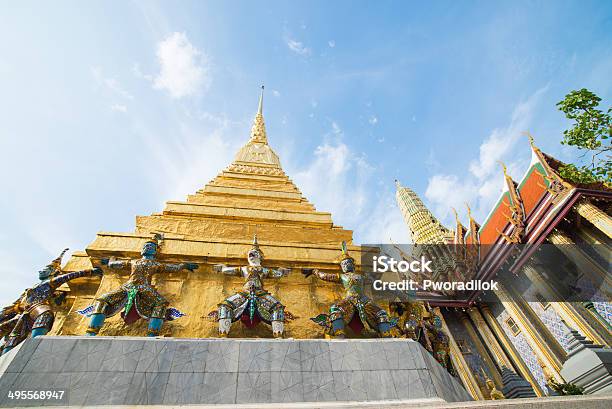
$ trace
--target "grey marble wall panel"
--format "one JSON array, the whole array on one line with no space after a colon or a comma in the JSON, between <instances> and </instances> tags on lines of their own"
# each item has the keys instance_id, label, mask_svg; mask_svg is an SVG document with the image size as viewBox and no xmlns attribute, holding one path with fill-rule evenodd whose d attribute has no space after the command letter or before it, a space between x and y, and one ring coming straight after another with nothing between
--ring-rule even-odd
<instances>
[{"instance_id":1,"label":"grey marble wall panel","mask_svg":"<svg viewBox=\"0 0 612 409\"><path fill-rule=\"evenodd\" d=\"M8 390L66 390L66 397L62 404L79 405L153 405L316 402L396 400L438 398L448 401L470 400L469 396L456 379L452 377L417 343L396 339L348 340L194 339L119 337L42 337L26 340L21 346L0 359L0 405L8 406L31 405L53 405L59 402L6 402Z\"/></svg>"}]
</instances>

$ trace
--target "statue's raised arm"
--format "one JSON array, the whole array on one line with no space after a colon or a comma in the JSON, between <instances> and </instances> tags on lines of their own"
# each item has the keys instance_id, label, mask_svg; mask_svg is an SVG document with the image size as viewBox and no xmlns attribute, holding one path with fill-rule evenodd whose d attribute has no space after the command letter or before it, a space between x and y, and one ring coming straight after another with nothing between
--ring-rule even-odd
<instances>
[{"instance_id":1,"label":"statue's raised arm","mask_svg":"<svg viewBox=\"0 0 612 409\"><path fill-rule=\"evenodd\" d=\"M64 300L61 296L64 292L55 290L61 285L77 278L88 276L102 275L102 270L98 268L80 271L64 273L61 268L61 261L63 256L68 249L64 249L58 257L38 272L40 282L25 291L19 300L0 312L0 333L10 332L7 336L6 341L2 347L3 353L9 351L29 336L35 337L47 334L52 328L55 316L55 308Z\"/></svg>"},{"instance_id":2,"label":"statue's raised arm","mask_svg":"<svg viewBox=\"0 0 612 409\"><path fill-rule=\"evenodd\" d=\"M288 276L292 269L280 267L278 268L263 268L263 277L270 278L280 278Z\"/></svg>"},{"instance_id":3,"label":"statue's raised arm","mask_svg":"<svg viewBox=\"0 0 612 409\"><path fill-rule=\"evenodd\" d=\"M100 264L109 268L117 270L130 268L129 267L131 266L131 261L133 260L119 260L113 257L109 258L103 258L100 260Z\"/></svg>"},{"instance_id":4,"label":"statue's raised arm","mask_svg":"<svg viewBox=\"0 0 612 409\"><path fill-rule=\"evenodd\" d=\"M185 315L176 309L169 307L169 303L151 284L151 278L153 274L176 272L186 269L192 271L199 267L194 263L181 263L173 264L160 262L156 260L163 241L163 235L155 234L153 238L145 242L142 248L140 259L118 261L105 259L101 263L113 269L118 269L130 267L130 275L128 281L116 289L96 298L94 304L77 312L91 318L86 334L92 336L98 333L106 317L114 315L122 311L122 317L128 325L142 318L149 321L147 336L157 336L160 332L164 320L172 320Z\"/></svg>"},{"instance_id":5,"label":"statue's raised arm","mask_svg":"<svg viewBox=\"0 0 612 409\"><path fill-rule=\"evenodd\" d=\"M313 274L323 280L342 284L345 292L344 298L338 300L331 306L328 314L323 313L310 319L323 327L326 337L344 338L347 325L359 334L363 329L369 328L381 337L391 337L390 329L396 325L397 320L389 318L388 313L376 304L364 294L364 276L355 271L355 261L348 253L346 242L342 242L342 254L340 260L341 273L327 273L316 270L305 269L302 272L306 278Z\"/></svg>"},{"instance_id":6,"label":"statue's raised arm","mask_svg":"<svg viewBox=\"0 0 612 409\"><path fill-rule=\"evenodd\" d=\"M176 264L168 263L164 263L163 266L163 271L167 273L172 273L179 272L183 270L187 270L192 272L199 267L198 264L194 263L185 262L183 263L174 263Z\"/></svg>"},{"instance_id":7,"label":"statue's raised arm","mask_svg":"<svg viewBox=\"0 0 612 409\"><path fill-rule=\"evenodd\" d=\"M241 267L232 267L222 264L217 264L213 265L213 272L224 274L227 275L240 275L242 270L241 271Z\"/></svg>"},{"instance_id":8,"label":"statue's raised arm","mask_svg":"<svg viewBox=\"0 0 612 409\"><path fill-rule=\"evenodd\" d=\"M341 273L329 273L316 269L302 269L302 273L306 278L312 275L324 281L340 283L341 281Z\"/></svg>"}]
</instances>

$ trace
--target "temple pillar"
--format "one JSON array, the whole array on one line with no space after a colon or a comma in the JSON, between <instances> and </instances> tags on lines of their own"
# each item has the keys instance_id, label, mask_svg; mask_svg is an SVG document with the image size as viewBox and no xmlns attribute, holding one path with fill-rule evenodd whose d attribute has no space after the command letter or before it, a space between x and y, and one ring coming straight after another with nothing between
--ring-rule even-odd
<instances>
[{"instance_id":1,"label":"temple pillar","mask_svg":"<svg viewBox=\"0 0 612 409\"><path fill-rule=\"evenodd\" d=\"M569 259L575 263L578 271L587 275L594 285L601 283L604 291L604 296L610 296L608 290L612 284L612 280L609 276L608 271L601 266L578 247L571 237L556 228L547 238L549 242L557 246L560 251Z\"/></svg>"},{"instance_id":2,"label":"temple pillar","mask_svg":"<svg viewBox=\"0 0 612 409\"><path fill-rule=\"evenodd\" d=\"M494 333L502 344L510 358L513 364L513 367L517 370L519 375L530 383L537 396L545 396L544 392L528 367L516 349L516 348L495 317L490 309L487 305L481 305L481 311L483 316L490 328Z\"/></svg>"},{"instance_id":3,"label":"temple pillar","mask_svg":"<svg viewBox=\"0 0 612 409\"><path fill-rule=\"evenodd\" d=\"M612 218L607 214L596 206L588 199L585 199L576 204L575 209L579 215L590 222L594 226L599 230L605 234L610 238L612 238Z\"/></svg>"},{"instance_id":4,"label":"temple pillar","mask_svg":"<svg viewBox=\"0 0 612 409\"><path fill-rule=\"evenodd\" d=\"M602 259L607 260L609 257L611 249L609 245L605 242L607 241L604 235L596 231L589 226L585 226L584 223L579 226L577 230L578 236L594 250Z\"/></svg>"},{"instance_id":5,"label":"temple pillar","mask_svg":"<svg viewBox=\"0 0 612 409\"><path fill-rule=\"evenodd\" d=\"M477 307L470 307L467 311L479 334L486 344L491 355L495 362L500 373L503 367L513 368L512 364L493 334L491 330L487 325L482 315Z\"/></svg>"},{"instance_id":6,"label":"temple pillar","mask_svg":"<svg viewBox=\"0 0 612 409\"><path fill-rule=\"evenodd\" d=\"M504 286L499 282L497 294L506 310L515 322L536 354L549 368L553 374L556 381L564 382L559 372L561 370L566 354L562 347L552 334L540 320L520 294L515 292L509 287Z\"/></svg>"},{"instance_id":7,"label":"temple pillar","mask_svg":"<svg viewBox=\"0 0 612 409\"><path fill-rule=\"evenodd\" d=\"M608 334L612 333L612 326L610 326L609 322L602 316L591 301L586 301L581 303L584 307L603 327L607 329L608 333Z\"/></svg>"},{"instance_id":8,"label":"temple pillar","mask_svg":"<svg viewBox=\"0 0 612 409\"><path fill-rule=\"evenodd\" d=\"M440 318L443 330L448 336L451 355L451 359L453 366L457 371L459 376L468 392L475 400L484 400L485 398L479 386L477 381L469 367L451 332L450 331L439 307L435 307L433 310L436 315Z\"/></svg>"},{"instance_id":9,"label":"temple pillar","mask_svg":"<svg viewBox=\"0 0 612 409\"><path fill-rule=\"evenodd\" d=\"M460 320L463 325L466 329L471 339L475 346L492 376L495 383L498 388L501 389L503 388L503 383L500 370L496 367L489 354L486 348L476 332L468 315L462 312L463 313L459 313Z\"/></svg>"},{"instance_id":10,"label":"temple pillar","mask_svg":"<svg viewBox=\"0 0 612 409\"><path fill-rule=\"evenodd\" d=\"M561 318L584 335L589 339L599 344L610 346L612 341L612 336L609 329L580 303L574 302L550 302L550 305ZM528 263L523 267L523 271L528 279L533 283L546 300L561 300L561 297L555 289L551 287L541 273L539 273L532 263Z\"/></svg>"}]
</instances>

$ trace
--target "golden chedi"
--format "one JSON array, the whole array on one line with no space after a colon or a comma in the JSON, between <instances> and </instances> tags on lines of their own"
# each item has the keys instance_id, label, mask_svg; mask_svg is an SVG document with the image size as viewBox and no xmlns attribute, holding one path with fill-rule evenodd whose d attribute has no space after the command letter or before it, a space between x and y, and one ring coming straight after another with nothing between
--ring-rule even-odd
<instances>
[{"instance_id":1,"label":"golden chedi","mask_svg":"<svg viewBox=\"0 0 612 409\"><path fill-rule=\"evenodd\" d=\"M332 272L337 271L338 244L344 241L352 244L352 232L334 224L330 213L317 211L284 172L278 156L268 143L263 114L263 91L248 142L239 150L233 162L215 178L184 201L169 201L162 212L146 216L137 216L135 231L130 233L100 232L84 252L74 253L65 270L74 271L101 265L100 260L112 258L122 260L138 258L143 244L155 233L164 234L164 245L158 256L159 261L165 263L198 263L199 269L192 271L186 270L154 275L151 283L170 304L187 315L166 323L161 330L160 336L203 338L218 336L218 323L208 318L209 312L217 309L220 302L241 290L244 284L243 277L215 273L214 265L243 265L255 234L266 257L262 266L289 269L293 271L281 280L270 281L266 289L279 298L296 319L285 324L284 338L322 338L324 332L309 319L328 309L334 300L341 298L341 287L312 279L304 280L300 272L304 267ZM76 313L94 302L95 298L121 286L130 272L106 270L103 278L82 279L70 284L69 301L63 311L58 312L52 335L83 335L88 327L87 318ZM120 315L107 318L99 336L126 335L139 336L146 332L146 321L126 326ZM236 324L229 337L273 337L269 327L262 325L251 328ZM349 245L359 268L361 247Z\"/></svg>"}]
</instances>

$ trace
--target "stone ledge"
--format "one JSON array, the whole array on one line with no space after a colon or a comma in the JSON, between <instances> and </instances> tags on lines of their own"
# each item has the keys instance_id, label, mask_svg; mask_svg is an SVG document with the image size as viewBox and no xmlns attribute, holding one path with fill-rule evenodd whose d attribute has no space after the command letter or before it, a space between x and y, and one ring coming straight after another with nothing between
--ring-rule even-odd
<instances>
[{"instance_id":1,"label":"stone ledge","mask_svg":"<svg viewBox=\"0 0 612 409\"><path fill-rule=\"evenodd\" d=\"M365 408L388 409L414 409L418 408L427 409L547 409L573 409L577 408L584 409L608 409L612 401L612 396L569 396L565 397L549 397L525 399L448 403L436 398L386 401L357 402L353 401L341 402L317 402L315 406L310 402L281 404L277 403L239 404L227 404L211 405L207 404L173 405L147 405L147 409L288 409L309 409L314 407L322 409L352 409ZM128 409L141 408L141 405L120 405L112 407L118 409ZM78 407L96 409L100 406L84 405ZM74 408L74 406L55 406L55 408L64 409Z\"/></svg>"},{"instance_id":2,"label":"stone ledge","mask_svg":"<svg viewBox=\"0 0 612 409\"><path fill-rule=\"evenodd\" d=\"M315 340L225 339L178 339L170 338L49 336L29 339L0 359L0 406L16 404L7 399L8 390L67 390L67 402L54 402L72 405L155 405L269 403L369 401L431 399L442 401L465 401L471 398L457 380L451 376L417 343L404 340L345 340L337 341ZM22 401L17 404L23 406L29 402Z\"/></svg>"}]
</instances>

